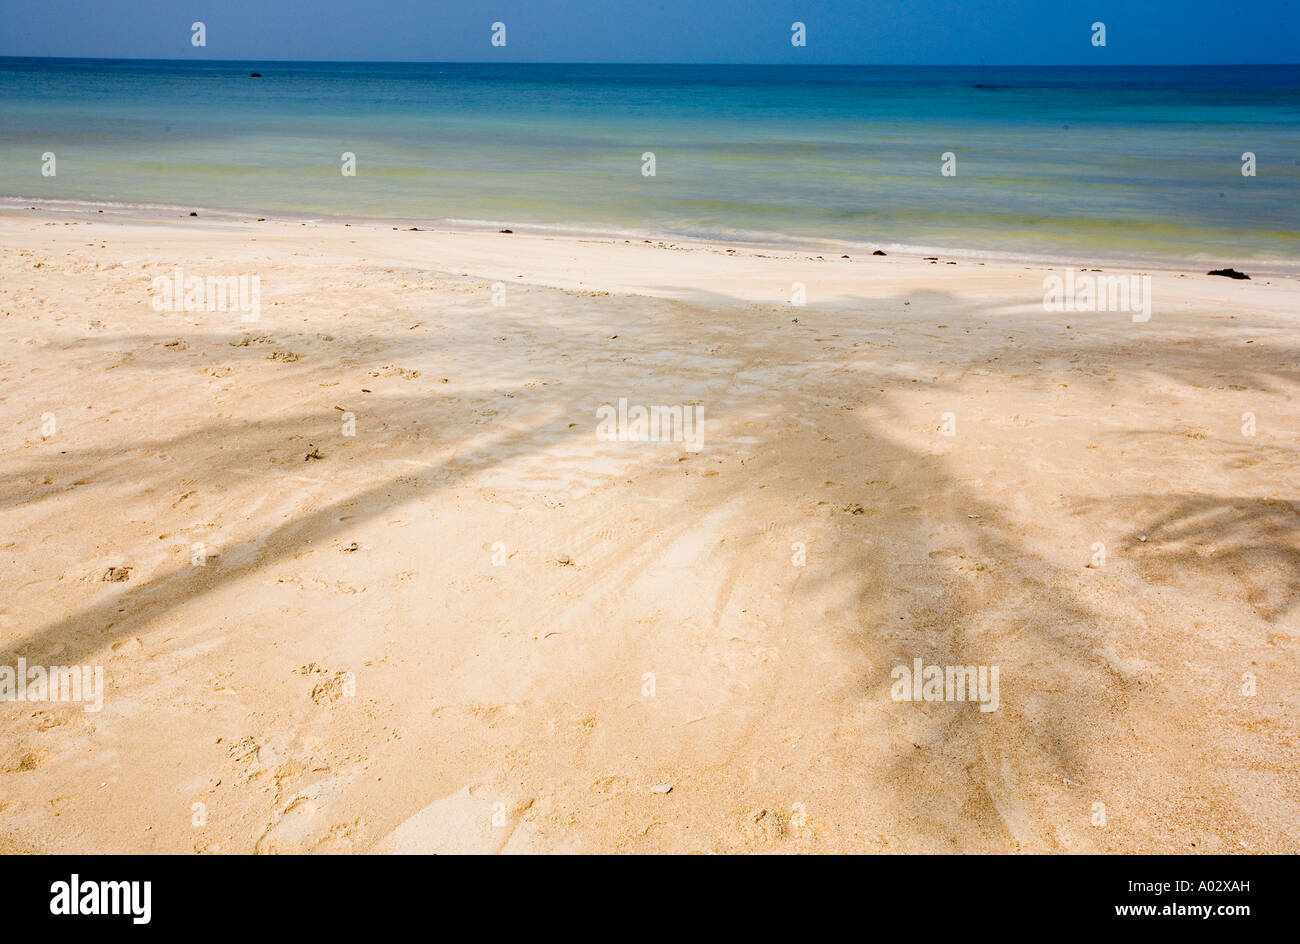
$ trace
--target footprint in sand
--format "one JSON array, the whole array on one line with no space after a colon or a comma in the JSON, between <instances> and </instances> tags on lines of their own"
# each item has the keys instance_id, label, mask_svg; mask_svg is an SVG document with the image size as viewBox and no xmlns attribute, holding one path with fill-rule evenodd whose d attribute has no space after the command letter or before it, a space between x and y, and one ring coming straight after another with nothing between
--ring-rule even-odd
<instances>
[{"instance_id":1,"label":"footprint in sand","mask_svg":"<svg viewBox=\"0 0 1300 944\"><path fill-rule=\"evenodd\" d=\"M351 778L351 773L330 776L299 788L293 793L285 794L293 797L286 807L277 815L255 844L256 854L295 854L309 851L336 852L351 851L353 838L361 825L360 820L349 823L330 823L329 808ZM277 784L289 777L288 769L290 765L284 765L277 777Z\"/></svg>"},{"instance_id":2,"label":"footprint in sand","mask_svg":"<svg viewBox=\"0 0 1300 944\"><path fill-rule=\"evenodd\" d=\"M377 843L371 851L382 854L513 854L533 851L533 827L519 819L532 804L532 799L512 804L480 785L469 785L424 807L399 825Z\"/></svg>"},{"instance_id":3,"label":"footprint in sand","mask_svg":"<svg viewBox=\"0 0 1300 944\"><path fill-rule=\"evenodd\" d=\"M39 769L45 765L51 756L49 750L37 749L25 752L6 768L7 772L27 772Z\"/></svg>"},{"instance_id":4,"label":"footprint in sand","mask_svg":"<svg viewBox=\"0 0 1300 944\"><path fill-rule=\"evenodd\" d=\"M317 809L315 801L309 797L302 796L295 799L283 812L278 821L259 838L255 848L256 854L291 854L300 850L310 831Z\"/></svg>"}]
</instances>

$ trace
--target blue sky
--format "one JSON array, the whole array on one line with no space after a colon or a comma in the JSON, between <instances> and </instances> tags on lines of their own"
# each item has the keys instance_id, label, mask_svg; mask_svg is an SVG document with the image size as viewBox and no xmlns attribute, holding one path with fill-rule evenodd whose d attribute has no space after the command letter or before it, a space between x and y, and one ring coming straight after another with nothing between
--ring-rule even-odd
<instances>
[{"instance_id":1,"label":"blue sky","mask_svg":"<svg viewBox=\"0 0 1300 944\"><path fill-rule=\"evenodd\" d=\"M929 64L1117 64L1291 63L1300 61L1300 4L1291 0L1001 0L475 0L0 0L0 55L69 57L470 61ZM207 25L207 48L190 45L190 24L198 19ZM795 20L807 24L807 47L794 48L789 29ZM1106 23L1107 47L1092 47L1090 25L1096 20ZM495 49L489 42L493 21L505 22L507 46Z\"/></svg>"}]
</instances>

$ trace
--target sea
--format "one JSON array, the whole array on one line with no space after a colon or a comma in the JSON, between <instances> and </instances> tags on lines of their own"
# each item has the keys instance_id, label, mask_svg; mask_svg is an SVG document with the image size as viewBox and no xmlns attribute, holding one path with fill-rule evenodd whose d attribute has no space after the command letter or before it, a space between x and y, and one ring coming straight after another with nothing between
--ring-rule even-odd
<instances>
[{"instance_id":1,"label":"sea","mask_svg":"<svg viewBox=\"0 0 1300 944\"><path fill-rule=\"evenodd\" d=\"M639 238L710 240L1040 258L1244 265L1300 262L1300 66L1092 67L972 67L387 63L22 59L0 58L0 203L12 207L252 214L309 219L384 220L426 227L493 227Z\"/></svg>"}]
</instances>

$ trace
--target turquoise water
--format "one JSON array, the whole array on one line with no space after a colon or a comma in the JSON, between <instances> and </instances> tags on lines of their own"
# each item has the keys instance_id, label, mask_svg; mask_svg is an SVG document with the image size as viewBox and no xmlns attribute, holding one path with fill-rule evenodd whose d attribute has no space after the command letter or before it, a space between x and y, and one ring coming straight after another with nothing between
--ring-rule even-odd
<instances>
[{"instance_id":1,"label":"turquoise water","mask_svg":"<svg viewBox=\"0 0 1300 944\"><path fill-rule=\"evenodd\" d=\"M1300 260L1300 67L1001 68L258 63L0 59L0 195L31 200L72 200L423 222L473 221L643 235L834 241L852 245L928 247L1048 255L1238 262ZM1257 154L1258 176L1241 176L1242 152ZM357 176L340 174L341 153L356 153ZM956 154L956 177L940 176L941 154ZM57 177L41 176L41 154L56 154ZM656 176L642 176L642 153L655 153Z\"/></svg>"}]
</instances>

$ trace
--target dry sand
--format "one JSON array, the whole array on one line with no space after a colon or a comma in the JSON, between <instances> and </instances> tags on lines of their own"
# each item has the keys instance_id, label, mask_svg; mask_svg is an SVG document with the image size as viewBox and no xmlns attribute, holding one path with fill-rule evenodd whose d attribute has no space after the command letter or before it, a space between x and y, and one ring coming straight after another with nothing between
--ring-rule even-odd
<instances>
[{"instance_id":1,"label":"dry sand","mask_svg":"<svg viewBox=\"0 0 1300 944\"><path fill-rule=\"evenodd\" d=\"M1297 697L1300 693L1299 281L1290 276L1235 282L1194 271L1152 271L1153 315L1044 312L1041 264L908 259L513 235L421 232L336 223L91 219L12 211L0 218L0 561L0 664L103 665L105 706L0 701L0 844L11 851L286 852L1300 851ZM159 313L150 306L150 280L181 267L187 275L258 274L261 320L246 325L232 312ZM598 440L596 408L618 401L704 406L704 448ZM1000 667L1000 706L892 700L891 669L913 662ZM807 285L807 307L789 305L792 282Z\"/></svg>"}]
</instances>

